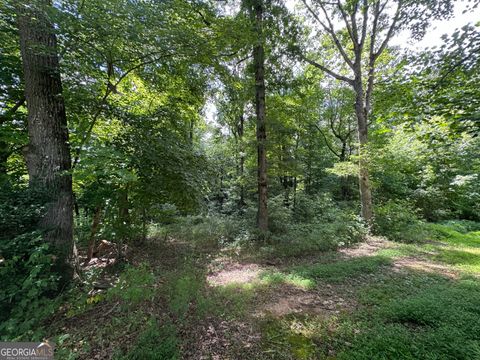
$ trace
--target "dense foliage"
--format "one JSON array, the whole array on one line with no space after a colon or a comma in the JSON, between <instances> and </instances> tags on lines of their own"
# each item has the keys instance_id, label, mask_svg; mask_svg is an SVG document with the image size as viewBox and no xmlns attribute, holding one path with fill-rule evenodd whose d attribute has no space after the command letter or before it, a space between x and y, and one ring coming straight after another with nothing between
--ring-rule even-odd
<instances>
[{"instance_id":1,"label":"dense foliage","mask_svg":"<svg viewBox=\"0 0 480 360\"><path fill-rule=\"evenodd\" d=\"M49 247L42 239L41 233L37 230L38 222L42 214L45 202L48 198L44 192L33 192L23 188L15 188L6 183L2 188L0 199L0 252L1 256L0 279L2 286L0 293L0 331L3 339L9 339L19 334L28 334L28 336L39 336L31 333L39 327L39 321L52 313L54 309L51 299L57 294L59 275L53 270L53 255Z\"/></svg>"},{"instance_id":2,"label":"dense foliage","mask_svg":"<svg viewBox=\"0 0 480 360\"><path fill-rule=\"evenodd\" d=\"M368 0L326 2L261 0L195 1L172 0L158 1L99 0L31 1L0 0L0 339L42 340L63 318L82 317L98 305L133 313L108 325L131 329L136 344L118 348L115 354L119 359L179 358L188 353L181 339L193 323L208 323L208 310L226 316L221 303L232 294L206 285L206 278L213 270L204 263L230 253L258 261L261 269L282 263L278 271L265 271L260 282L240 291L245 302L253 288L281 283L304 288L342 283L362 273L373 274L396 261L396 256L429 256L467 275L477 271L478 227L480 220L480 92L480 32L478 24L465 24L440 39L440 46L417 51L389 43L400 33L418 41L428 32L431 21L451 18L457 3L449 0L424 1ZM371 358L388 347L393 358L423 358L433 348L432 358L452 358L463 337L468 343L459 358L478 357L477 304L478 282L463 279L450 289L443 280L428 275L424 291L414 294L413 287L421 287L422 277L390 274L383 274L380 279L369 279L364 292L354 288L359 303L375 306L351 321L339 316L336 331L351 347L323 332L341 358ZM381 255L349 260L336 252L376 237L396 241ZM314 335L308 344L291 342L290 348L298 359L329 355L329 349L315 350ZM273 320L261 324L266 334L262 341L291 335L281 323ZM61 111L48 111L31 103L49 95L47 104L58 101ZM67 151L68 164L46 170L59 150ZM60 230L44 225L61 217L74 221ZM335 254L319 264L296 265L305 257L320 257ZM70 333L55 338L67 359ZM415 327L428 327L428 332L415 334L415 345L408 344ZM48 94L53 74L62 93ZM52 134L69 135L56 150ZM33 170L31 158L35 152L45 165ZM445 242L451 249L428 248L430 242ZM66 255L58 250L61 241L73 245ZM98 244L109 247L106 265L99 260L104 255ZM60 191L50 184L63 179L68 188ZM109 278L108 291L97 283L102 276ZM63 229L70 239L50 240ZM438 347L437 337L451 341L452 346ZM69 264L71 273L58 266L59 260ZM443 297L458 299L459 309ZM73 204L58 201L63 193ZM476 1L465 12L478 11ZM266 207L260 214L262 192ZM282 358L282 348L271 358ZM26 19L36 26L25 27Z\"/></svg>"}]
</instances>

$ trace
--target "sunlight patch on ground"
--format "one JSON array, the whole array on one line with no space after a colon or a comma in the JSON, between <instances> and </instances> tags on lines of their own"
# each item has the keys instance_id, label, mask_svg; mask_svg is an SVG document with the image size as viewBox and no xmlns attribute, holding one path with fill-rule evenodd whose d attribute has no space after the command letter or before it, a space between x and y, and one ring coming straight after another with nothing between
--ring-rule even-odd
<instances>
[{"instance_id":1,"label":"sunlight patch on ground","mask_svg":"<svg viewBox=\"0 0 480 360\"><path fill-rule=\"evenodd\" d=\"M359 257L375 255L378 250L388 248L394 246L394 243L383 238L375 236L369 236L366 240L353 247L345 248L338 250L342 254L351 257Z\"/></svg>"},{"instance_id":2,"label":"sunlight patch on ground","mask_svg":"<svg viewBox=\"0 0 480 360\"><path fill-rule=\"evenodd\" d=\"M459 272L455 270L448 266L423 260L413 257L405 257L394 260L393 264L394 270L401 270L406 268L414 270L418 270L434 274L442 275L456 280L459 276Z\"/></svg>"},{"instance_id":3,"label":"sunlight patch on ground","mask_svg":"<svg viewBox=\"0 0 480 360\"><path fill-rule=\"evenodd\" d=\"M226 263L222 269L215 271L207 276L207 281L210 285L215 286L226 286L235 284L239 284L239 285L252 283L259 280L261 273L266 270L257 264Z\"/></svg>"},{"instance_id":4,"label":"sunlight patch on ground","mask_svg":"<svg viewBox=\"0 0 480 360\"><path fill-rule=\"evenodd\" d=\"M297 291L277 297L266 303L261 306L257 315L260 316L264 316L267 314L279 317L291 314L322 314L326 316L340 313L341 309L345 307L346 303L344 299L336 297L332 299L322 297L318 294L309 292L303 292Z\"/></svg>"}]
</instances>

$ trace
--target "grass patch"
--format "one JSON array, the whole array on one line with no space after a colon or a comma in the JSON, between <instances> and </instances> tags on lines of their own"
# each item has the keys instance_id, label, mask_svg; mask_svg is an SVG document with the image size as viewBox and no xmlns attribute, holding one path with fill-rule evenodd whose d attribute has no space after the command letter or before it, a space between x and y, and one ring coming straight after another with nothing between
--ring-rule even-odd
<instances>
[{"instance_id":1,"label":"grass patch","mask_svg":"<svg viewBox=\"0 0 480 360\"><path fill-rule=\"evenodd\" d=\"M313 359L318 353L319 349L315 342L315 332L311 330L318 325L316 320L312 318L301 318L290 316L282 319L272 318L265 319L262 323L261 327L263 335L263 358L268 359L276 359L280 360L287 359Z\"/></svg>"},{"instance_id":2,"label":"grass patch","mask_svg":"<svg viewBox=\"0 0 480 360\"><path fill-rule=\"evenodd\" d=\"M174 316L182 320L188 316L196 319L200 319L211 315L226 318L240 317L246 311L255 290L254 286L249 287L236 284L232 284L228 286L207 287L205 274L201 271L193 269L188 269L181 273L172 272L168 277L166 286L167 290L167 302L170 310Z\"/></svg>"},{"instance_id":3,"label":"grass patch","mask_svg":"<svg viewBox=\"0 0 480 360\"><path fill-rule=\"evenodd\" d=\"M367 274L371 274L379 271L381 268L391 264L391 260L384 256L375 256L370 256L354 258L346 260L340 260L333 263L308 265L296 267L291 270L291 275L305 279L318 280L325 280L333 282L343 282L351 278L353 278Z\"/></svg>"},{"instance_id":4,"label":"grass patch","mask_svg":"<svg viewBox=\"0 0 480 360\"><path fill-rule=\"evenodd\" d=\"M450 266L455 269L470 273L475 273L480 272L480 231L466 231L474 226L468 222L469 227L464 226L462 222L454 222L454 227L444 224L428 224L430 239L434 239L434 243L426 242L415 244L397 244L393 247L379 250L376 255L391 258L398 258L408 256L413 256L424 260L440 262Z\"/></svg>"},{"instance_id":5,"label":"grass patch","mask_svg":"<svg viewBox=\"0 0 480 360\"><path fill-rule=\"evenodd\" d=\"M273 285L286 284L294 286L299 288L306 289L310 289L315 286L315 282L313 279L300 276L296 274L291 274L279 272L265 272L260 275L261 283L267 285Z\"/></svg>"},{"instance_id":6,"label":"grass patch","mask_svg":"<svg viewBox=\"0 0 480 360\"><path fill-rule=\"evenodd\" d=\"M155 293L154 285L155 283L155 277L146 264L141 264L139 267L127 266L126 270L121 274L118 281L115 286L109 289L107 293L107 299L121 301L123 307L128 307L132 305L135 305L143 301L152 299Z\"/></svg>"},{"instance_id":7,"label":"grass patch","mask_svg":"<svg viewBox=\"0 0 480 360\"><path fill-rule=\"evenodd\" d=\"M381 274L368 285L362 287L357 293L362 307L353 314L344 313L337 317L325 318L297 314L284 317L267 319L262 323L264 358L279 359L306 359L329 358L354 360L389 359L480 359L480 284L478 280L465 278L459 281L452 281L441 277L420 272L412 272L405 274Z\"/></svg>"},{"instance_id":8,"label":"grass patch","mask_svg":"<svg viewBox=\"0 0 480 360\"><path fill-rule=\"evenodd\" d=\"M474 248L447 248L443 249L439 249L438 254L433 257L434 260L443 262L447 264L452 265L466 272L472 273L476 273L480 272L480 249Z\"/></svg>"},{"instance_id":9,"label":"grass patch","mask_svg":"<svg viewBox=\"0 0 480 360\"><path fill-rule=\"evenodd\" d=\"M407 256L415 256L424 255L430 251L432 247L427 244L414 244L397 243L393 247L387 248L382 249L376 252L376 255L389 258L397 258Z\"/></svg>"},{"instance_id":10,"label":"grass patch","mask_svg":"<svg viewBox=\"0 0 480 360\"><path fill-rule=\"evenodd\" d=\"M428 227L431 233L433 238L447 243L451 245L458 246L462 246L480 248L480 231L467 231L470 229L475 227L470 224L470 227L462 226L454 226L443 224L428 224Z\"/></svg>"},{"instance_id":11,"label":"grass patch","mask_svg":"<svg viewBox=\"0 0 480 360\"><path fill-rule=\"evenodd\" d=\"M464 279L455 282L441 277L420 272L411 272L407 274L398 275L388 274L378 277L375 282L359 291L359 301L366 307L349 317L344 316L340 319L334 333L329 334L330 339L336 344L335 352L338 359L480 359L480 289L480 281L473 279Z\"/></svg>"},{"instance_id":12,"label":"grass patch","mask_svg":"<svg viewBox=\"0 0 480 360\"><path fill-rule=\"evenodd\" d=\"M180 359L179 345L179 341L176 334L176 328L172 323L160 324L156 319L150 319L144 331L140 334L134 347L124 355L118 355L113 358L119 360L169 360Z\"/></svg>"}]
</instances>

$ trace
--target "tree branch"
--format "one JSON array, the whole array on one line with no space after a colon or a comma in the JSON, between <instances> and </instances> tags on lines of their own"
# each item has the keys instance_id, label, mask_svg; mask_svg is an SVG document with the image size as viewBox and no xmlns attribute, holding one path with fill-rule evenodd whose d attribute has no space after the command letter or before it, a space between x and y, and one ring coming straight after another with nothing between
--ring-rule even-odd
<instances>
[{"instance_id":1,"label":"tree branch","mask_svg":"<svg viewBox=\"0 0 480 360\"><path fill-rule=\"evenodd\" d=\"M323 22L311 7L307 4L306 0L302 0L303 3L314 18L331 37L342 56L347 64L353 69L353 64L350 58L349 58L335 33L333 26L330 19L327 14L322 3L320 1L320 5L324 13L328 23L328 26Z\"/></svg>"},{"instance_id":2,"label":"tree branch","mask_svg":"<svg viewBox=\"0 0 480 360\"><path fill-rule=\"evenodd\" d=\"M473 50L470 54L462 58L455 63L451 66L449 68L436 82L435 86L433 86L432 90L435 90L439 88L448 76L454 72L458 67L463 66L461 65L472 57L480 52L480 48L478 48Z\"/></svg>"},{"instance_id":3,"label":"tree branch","mask_svg":"<svg viewBox=\"0 0 480 360\"><path fill-rule=\"evenodd\" d=\"M358 0L356 0L354 8L352 13L350 16L352 24L352 30L355 40L355 51L359 45L358 30L356 19L356 13L358 9Z\"/></svg>"},{"instance_id":4,"label":"tree branch","mask_svg":"<svg viewBox=\"0 0 480 360\"><path fill-rule=\"evenodd\" d=\"M354 68L352 60L348 57L348 55L336 35L335 30L332 23L330 18L322 2L319 3L319 4L323 12L328 24L328 28L324 27L326 31L330 34L337 48L347 64L353 69ZM304 2L305 4L305 0L301 0Z\"/></svg>"},{"instance_id":5,"label":"tree branch","mask_svg":"<svg viewBox=\"0 0 480 360\"><path fill-rule=\"evenodd\" d=\"M148 60L136 65L129 69L121 75L117 81L112 85L108 80L107 87L105 93L100 102L100 104L97 110L93 116L88 128L79 146L77 147L76 152L72 166L72 170L75 168L79 161L82 149L89 140L91 136L94 127L97 121L103 110L103 107L106 103L107 98L126 76L132 72L144 66L155 62L161 59L166 57L173 56L173 54L165 54L160 57Z\"/></svg>"},{"instance_id":6,"label":"tree branch","mask_svg":"<svg viewBox=\"0 0 480 360\"><path fill-rule=\"evenodd\" d=\"M363 49L366 37L367 31L368 19L368 15L369 7L368 0L364 0L363 3L363 14L362 33L361 38L359 46L362 51L363 51Z\"/></svg>"},{"instance_id":7,"label":"tree branch","mask_svg":"<svg viewBox=\"0 0 480 360\"><path fill-rule=\"evenodd\" d=\"M14 106L6 111L0 118L0 124L2 124L10 118L20 107L24 105L26 100L25 96L22 96L14 105Z\"/></svg>"},{"instance_id":8,"label":"tree branch","mask_svg":"<svg viewBox=\"0 0 480 360\"><path fill-rule=\"evenodd\" d=\"M343 19L346 25L347 30L352 41L354 45L354 47L357 46L358 40L355 36L352 27L348 21L347 14L345 10L342 5L340 0L338 0L337 5L341 13Z\"/></svg>"},{"instance_id":9,"label":"tree branch","mask_svg":"<svg viewBox=\"0 0 480 360\"><path fill-rule=\"evenodd\" d=\"M400 12L402 5L402 0L399 0L397 8L395 13L394 18L385 38L377 52L374 55L375 60L382 54L393 34L396 29L396 25L400 16Z\"/></svg>"},{"instance_id":10,"label":"tree branch","mask_svg":"<svg viewBox=\"0 0 480 360\"><path fill-rule=\"evenodd\" d=\"M319 124L314 124L317 129L320 133L324 139L325 143L330 151L336 156L340 158L340 155L332 148L327 139L324 133L318 125Z\"/></svg>"},{"instance_id":11,"label":"tree branch","mask_svg":"<svg viewBox=\"0 0 480 360\"><path fill-rule=\"evenodd\" d=\"M354 81L351 79L345 76L339 74L316 62L305 57L306 56L301 55L301 58L305 61L317 68L323 71L334 78L338 80L346 82L351 85L353 86Z\"/></svg>"}]
</instances>

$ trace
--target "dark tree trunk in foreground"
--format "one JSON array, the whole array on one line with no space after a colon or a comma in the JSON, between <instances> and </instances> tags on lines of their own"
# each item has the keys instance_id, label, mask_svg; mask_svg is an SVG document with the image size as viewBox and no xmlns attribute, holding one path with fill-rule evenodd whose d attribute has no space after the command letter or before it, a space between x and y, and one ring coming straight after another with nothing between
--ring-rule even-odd
<instances>
[{"instance_id":1,"label":"dark tree trunk in foreground","mask_svg":"<svg viewBox=\"0 0 480 360\"><path fill-rule=\"evenodd\" d=\"M258 201L257 224L258 228L263 231L268 230L267 192L267 172L266 149L266 131L265 102L264 55L263 32L263 0L255 0L253 10L255 18L255 28L258 36L257 43L254 48L253 54L255 73L255 91L256 113L257 121L256 128L258 159Z\"/></svg>"},{"instance_id":2,"label":"dark tree trunk in foreground","mask_svg":"<svg viewBox=\"0 0 480 360\"><path fill-rule=\"evenodd\" d=\"M27 165L31 186L44 188L49 199L46 209L46 213L40 225L45 232L45 240L52 244L57 258L58 269L66 281L73 275L73 208L72 181L70 172L71 162L68 139L68 132L56 44L56 38L53 32L53 26L46 14L51 2L47 0L34 0L30 1L22 0L17 3L18 24L25 85L25 95L27 103L29 143L26 155Z\"/></svg>"}]
</instances>

